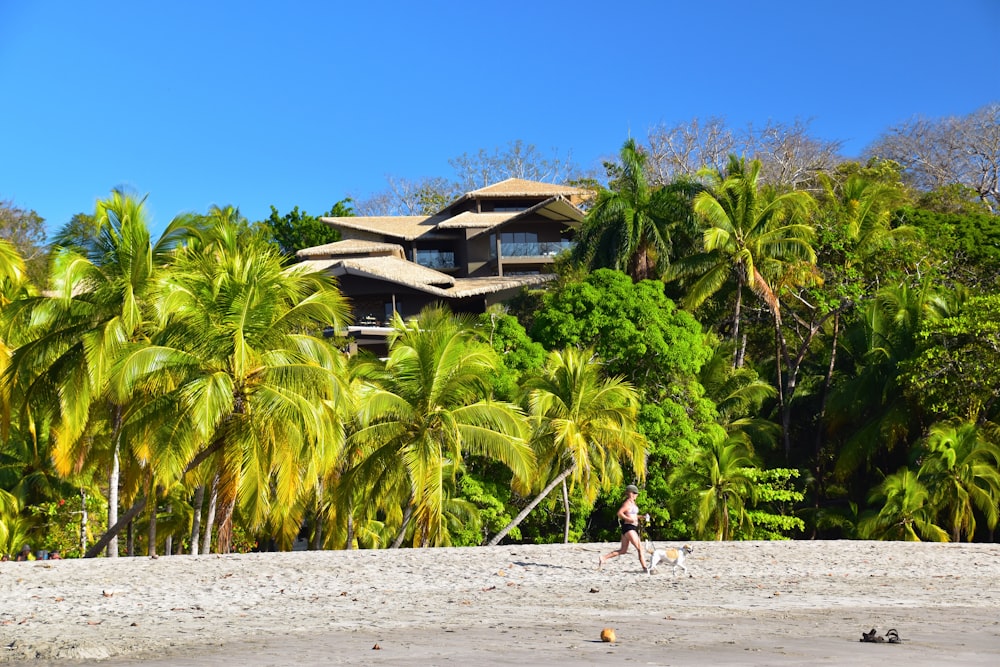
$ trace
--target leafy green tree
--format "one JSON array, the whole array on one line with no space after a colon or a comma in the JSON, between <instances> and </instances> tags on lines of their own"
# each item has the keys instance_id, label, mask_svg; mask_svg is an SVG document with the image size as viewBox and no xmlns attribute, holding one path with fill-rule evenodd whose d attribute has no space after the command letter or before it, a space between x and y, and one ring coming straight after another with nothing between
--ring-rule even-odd
<instances>
[{"instance_id":1,"label":"leafy green tree","mask_svg":"<svg viewBox=\"0 0 1000 667\"><path fill-rule=\"evenodd\" d=\"M414 546L440 545L450 541L444 513L454 487L450 478L460 472L465 456L473 455L502 462L518 479L527 480L533 475L535 459L526 440L527 422L514 404L491 400L489 380L500 364L496 354L477 334L470 322L441 308L427 308L412 322L395 317L387 361L370 360L365 377L370 381L359 396L359 426L349 439L349 447L358 451L358 461L341 476L340 493L348 504L360 496L386 513L386 522L399 530L393 546L399 546L409 531Z\"/></svg>"},{"instance_id":2,"label":"leafy green tree","mask_svg":"<svg viewBox=\"0 0 1000 667\"><path fill-rule=\"evenodd\" d=\"M33 210L26 210L16 206L10 201L0 200L0 240L10 243L17 251L23 261L29 280L36 285L44 285L46 263L44 219Z\"/></svg>"},{"instance_id":3,"label":"leafy green tree","mask_svg":"<svg viewBox=\"0 0 1000 667\"><path fill-rule=\"evenodd\" d=\"M663 284L658 281L633 282L625 273L600 268L579 281L567 281L545 294L536 310L530 336L548 349L592 348L603 363L606 375L623 377L640 393L639 427L649 443L645 499L654 518L653 524L662 537L673 538L685 533L685 524L671 518L669 511L676 491L667 478L672 468L685 460L717 418L715 407L697 378L702 367L713 355L710 339L696 320L665 296Z\"/></svg>"},{"instance_id":4,"label":"leafy green tree","mask_svg":"<svg viewBox=\"0 0 1000 667\"><path fill-rule=\"evenodd\" d=\"M740 437L729 436L719 427L706 434L706 445L693 452L686 461L672 472L671 481L686 490L686 499L693 508L695 536L699 539L732 540L740 530L753 530L751 516L747 508L755 503L757 491L755 480L747 471L758 466L750 449Z\"/></svg>"},{"instance_id":5,"label":"leafy green tree","mask_svg":"<svg viewBox=\"0 0 1000 667\"><path fill-rule=\"evenodd\" d=\"M985 291L995 291L1000 285L1000 215L991 215L987 213L940 213L914 208L906 208L896 212L900 223L919 229L929 241L926 250L934 259L933 268L950 281Z\"/></svg>"},{"instance_id":6,"label":"leafy green tree","mask_svg":"<svg viewBox=\"0 0 1000 667\"><path fill-rule=\"evenodd\" d=\"M902 380L907 397L924 411L938 419L957 417L973 421L988 419L996 421L1000 413L1000 294L969 297L955 310L942 316L923 320L918 333L918 353L901 365Z\"/></svg>"},{"instance_id":7,"label":"leafy green tree","mask_svg":"<svg viewBox=\"0 0 1000 667\"><path fill-rule=\"evenodd\" d=\"M568 479L572 487L577 487L591 504L600 490L608 491L621 483L623 477L622 462L627 461L637 478L642 479L645 474L646 440L636 429L638 395L621 377L602 378L600 363L589 349L567 349L551 352L542 371L524 382L535 430L533 438L540 474L536 479L545 486L513 521L490 540L488 545L495 545L558 485ZM564 507L566 515L563 541L568 541L570 517L569 494L564 485Z\"/></svg>"},{"instance_id":8,"label":"leafy green tree","mask_svg":"<svg viewBox=\"0 0 1000 667\"><path fill-rule=\"evenodd\" d=\"M296 207L291 211L281 216L275 207L271 205L268 219L255 224L266 232L286 255L293 256L299 250L322 245L340 240L340 232L322 221L320 217L349 217L354 215L351 198L346 198L335 203L328 212L317 218Z\"/></svg>"},{"instance_id":9,"label":"leafy green tree","mask_svg":"<svg viewBox=\"0 0 1000 667\"><path fill-rule=\"evenodd\" d=\"M646 155L630 137L623 146L620 155L620 168L610 188L601 188L578 234L575 249L578 259L591 268L609 268L627 272L635 281L661 277L669 264L672 250L673 230L692 220L690 205L691 188L681 181L670 187L653 188L649 185L646 169Z\"/></svg>"},{"instance_id":10,"label":"leafy green tree","mask_svg":"<svg viewBox=\"0 0 1000 667\"><path fill-rule=\"evenodd\" d=\"M873 505L882 504L878 510L863 517L858 524L858 535L863 539L914 541L926 540L940 542L948 541L948 532L935 523L935 511L930 492L918 473L906 468L888 476L869 493L869 503Z\"/></svg>"},{"instance_id":11,"label":"leafy green tree","mask_svg":"<svg viewBox=\"0 0 1000 667\"><path fill-rule=\"evenodd\" d=\"M492 380L494 395L505 400L514 401L518 396L520 379L527 374L540 369L545 359L545 348L531 339L517 317L503 311L496 307L492 307L478 317L477 328L499 356L502 365Z\"/></svg>"},{"instance_id":12,"label":"leafy green tree","mask_svg":"<svg viewBox=\"0 0 1000 667\"><path fill-rule=\"evenodd\" d=\"M795 481L800 475L799 470L788 468L774 468L770 469L746 468L745 472L752 482L756 493L754 508L747 512L750 531L741 532L741 538L757 540L781 540L790 539L791 534L801 532L805 527L804 521L793 513L794 509L805 497L803 493L795 488Z\"/></svg>"},{"instance_id":13,"label":"leafy green tree","mask_svg":"<svg viewBox=\"0 0 1000 667\"><path fill-rule=\"evenodd\" d=\"M947 518L946 526L950 526L951 541L958 542L964 536L968 542L973 539L976 528L976 510L982 513L990 530L994 529L998 521L998 507L1000 503L1000 448L986 437L982 429L972 422L949 422L933 424L924 444L920 476L933 491L933 502Z\"/></svg>"}]
</instances>

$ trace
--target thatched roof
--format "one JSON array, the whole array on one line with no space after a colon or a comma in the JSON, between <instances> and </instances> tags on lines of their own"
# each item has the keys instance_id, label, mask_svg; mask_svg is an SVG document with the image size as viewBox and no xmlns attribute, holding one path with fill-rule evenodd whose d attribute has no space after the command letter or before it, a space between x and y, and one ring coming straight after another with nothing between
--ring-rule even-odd
<instances>
[{"instance_id":1,"label":"thatched roof","mask_svg":"<svg viewBox=\"0 0 1000 667\"><path fill-rule=\"evenodd\" d=\"M531 275L519 275L500 277L462 278L455 280L455 285L447 291L449 298L461 298L495 293L507 290L542 284L553 280L557 278L556 274L535 274Z\"/></svg>"},{"instance_id":2,"label":"thatched roof","mask_svg":"<svg viewBox=\"0 0 1000 667\"><path fill-rule=\"evenodd\" d=\"M465 211L451 217L446 218L436 226L440 229L454 229L477 228L489 229L502 224L520 216L524 212L504 212L498 213L494 212L482 213L477 213L469 211Z\"/></svg>"},{"instance_id":3,"label":"thatched roof","mask_svg":"<svg viewBox=\"0 0 1000 667\"><path fill-rule=\"evenodd\" d=\"M567 186L516 178L511 178L464 194L460 199L473 198L485 199L490 198L537 197L550 197L559 195L567 197L585 196L589 195L589 190Z\"/></svg>"},{"instance_id":4,"label":"thatched roof","mask_svg":"<svg viewBox=\"0 0 1000 667\"><path fill-rule=\"evenodd\" d=\"M440 222L448 218L444 216L349 216L345 217L320 217L322 221L340 230L347 236L353 231L395 238L410 241L433 231Z\"/></svg>"},{"instance_id":5,"label":"thatched roof","mask_svg":"<svg viewBox=\"0 0 1000 667\"><path fill-rule=\"evenodd\" d=\"M306 260L298 264L324 270L337 277L347 275L377 280L402 286L447 299L458 299L501 292L544 283L556 278L555 274L520 275L500 277L458 278L409 262L392 257L363 258L323 260Z\"/></svg>"},{"instance_id":6,"label":"thatched roof","mask_svg":"<svg viewBox=\"0 0 1000 667\"><path fill-rule=\"evenodd\" d=\"M392 257L373 257L367 258L342 259L330 268L331 273L336 276L346 274L376 279L399 284L418 289L422 289L435 286L439 288L452 286L456 281L453 277L415 263Z\"/></svg>"},{"instance_id":7,"label":"thatched roof","mask_svg":"<svg viewBox=\"0 0 1000 667\"><path fill-rule=\"evenodd\" d=\"M335 258L347 256L358 256L389 255L404 258L403 248L397 244L349 239L326 244L300 250L296 253L296 257L303 259L312 259Z\"/></svg>"}]
</instances>

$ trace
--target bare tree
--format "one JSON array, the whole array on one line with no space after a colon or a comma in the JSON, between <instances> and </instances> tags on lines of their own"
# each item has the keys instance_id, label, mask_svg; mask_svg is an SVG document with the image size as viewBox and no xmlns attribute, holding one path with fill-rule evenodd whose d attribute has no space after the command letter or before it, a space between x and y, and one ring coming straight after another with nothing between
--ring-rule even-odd
<instances>
[{"instance_id":1,"label":"bare tree","mask_svg":"<svg viewBox=\"0 0 1000 667\"><path fill-rule=\"evenodd\" d=\"M388 188L365 199L358 200L355 209L360 216L432 215L459 196L461 192L456 185L444 178L438 177L416 180L387 176Z\"/></svg>"},{"instance_id":2,"label":"bare tree","mask_svg":"<svg viewBox=\"0 0 1000 667\"><path fill-rule=\"evenodd\" d=\"M821 140L809 134L809 121L796 120L792 123L769 121L759 129L750 124L743 130L737 131L728 127L723 118L713 117L703 122L696 119L669 127L661 124L650 129L647 140L648 166L650 184L662 185L683 177L691 177L704 167L717 172L725 169L730 154L761 161L761 181L774 185L795 188L812 181L817 172L830 170L843 160L839 155L843 142Z\"/></svg>"},{"instance_id":3,"label":"bare tree","mask_svg":"<svg viewBox=\"0 0 1000 667\"><path fill-rule=\"evenodd\" d=\"M830 171L844 159L839 156L843 142L822 140L809 135L809 122L796 119L792 124L770 121L758 130L749 124L743 138L746 154L761 161L761 177L763 181L772 185L797 189L808 183L814 182L817 173Z\"/></svg>"},{"instance_id":4,"label":"bare tree","mask_svg":"<svg viewBox=\"0 0 1000 667\"><path fill-rule=\"evenodd\" d=\"M650 185L663 185L682 177L691 177L706 166L720 171L725 167L729 155L739 150L735 133L727 127L723 118L713 117L702 123L698 118L669 127L661 124L650 129L647 136L647 171Z\"/></svg>"},{"instance_id":5,"label":"bare tree","mask_svg":"<svg viewBox=\"0 0 1000 667\"><path fill-rule=\"evenodd\" d=\"M435 177L412 180L387 175L388 188L366 198L352 197L356 202L354 208L358 215L367 216L411 215L433 215L462 194L511 178L557 183L587 176L573 164L569 158L563 159L555 152L550 156L543 155L534 145L518 140L509 143L506 148L496 148L491 152L481 148L476 154L465 153L449 160L457 179L452 181L442 177Z\"/></svg>"},{"instance_id":6,"label":"bare tree","mask_svg":"<svg viewBox=\"0 0 1000 667\"><path fill-rule=\"evenodd\" d=\"M510 178L516 178L543 182L562 183L579 176L577 168L573 165L570 155L565 159L559 157L558 152L554 150L551 156L545 156L532 144L526 144L520 139L508 143L506 149L496 148L491 152L481 148L474 156L467 153L449 160L449 164L455 171L457 178L457 187L462 192L474 190Z\"/></svg>"},{"instance_id":7,"label":"bare tree","mask_svg":"<svg viewBox=\"0 0 1000 667\"><path fill-rule=\"evenodd\" d=\"M892 128L866 149L866 156L895 160L905 167L905 175L914 187L928 191L958 183L972 189L986 206L994 213L1000 210L1000 113L1000 103L991 103L967 116L936 119L917 117Z\"/></svg>"}]
</instances>

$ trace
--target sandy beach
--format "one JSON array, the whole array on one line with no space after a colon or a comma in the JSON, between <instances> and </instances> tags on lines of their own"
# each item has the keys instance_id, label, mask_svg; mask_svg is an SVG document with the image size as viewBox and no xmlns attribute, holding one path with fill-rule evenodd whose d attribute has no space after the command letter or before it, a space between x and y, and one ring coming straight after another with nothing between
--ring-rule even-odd
<instances>
[{"instance_id":1,"label":"sandy beach","mask_svg":"<svg viewBox=\"0 0 1000 667\"><path fill-rule=\"evenodd\" d=\"M882 663L1000 665L1000 545L801 541L771 542L692 543L688 577L665 570L643 574L634 553L596 568L597 555L615 548L611 543L420 550L341 551L19 562L0 562L0 663L47 665L160 665L501 664L774 665L813 664L877 665ZM880 635L895 627L903 643L860 643L861 633L874 627ZM600 633L604 627L615 628L617 642L601 642Z\"/></svg>"}]
</instances>

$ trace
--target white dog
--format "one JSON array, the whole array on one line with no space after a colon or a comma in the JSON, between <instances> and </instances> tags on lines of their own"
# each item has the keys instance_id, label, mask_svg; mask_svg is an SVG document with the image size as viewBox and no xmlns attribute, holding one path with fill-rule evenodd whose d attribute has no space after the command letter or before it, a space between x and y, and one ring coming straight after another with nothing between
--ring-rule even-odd
<instances>
[{"instance_id":1,"label":"white dog","mask_svg":"<svg viewBox=\"0 0 1000 667\"><path fill-rule=\"evenodd\" d=\"M689 545L685 545L679 549L672 548L652 550L650 564L647 570L649 574L661 563L672 566L672 576L676 576L677 569L680 568L690 577L685 564L686 556L694 551Z\"/></svg>"}]
</instances>

